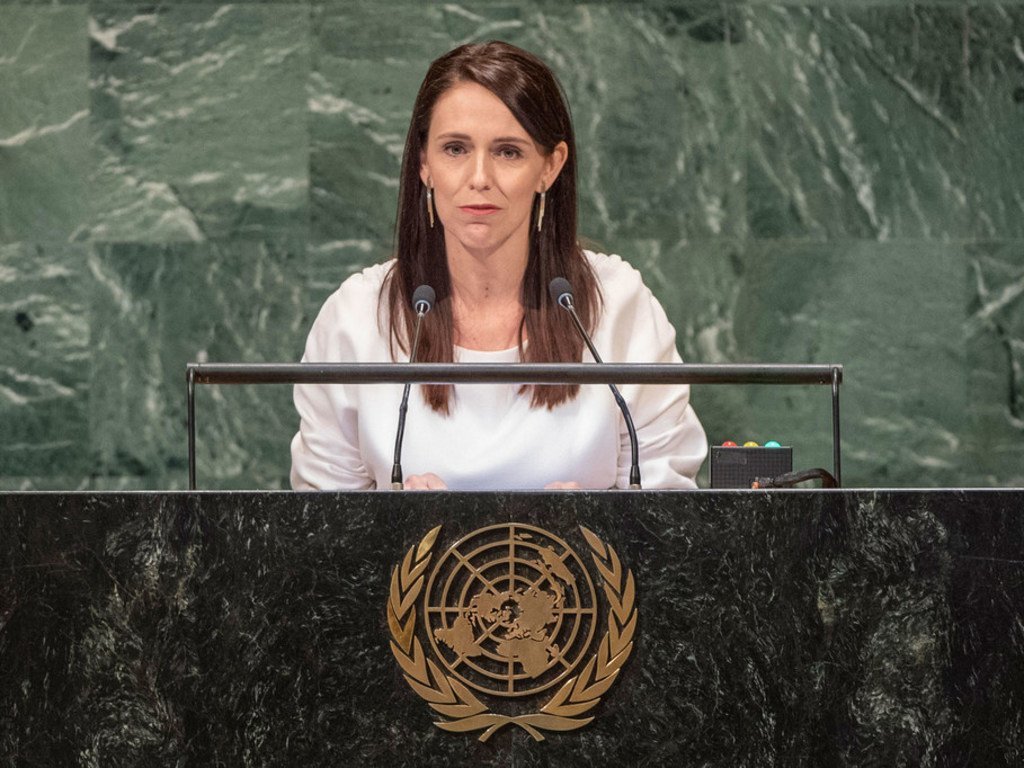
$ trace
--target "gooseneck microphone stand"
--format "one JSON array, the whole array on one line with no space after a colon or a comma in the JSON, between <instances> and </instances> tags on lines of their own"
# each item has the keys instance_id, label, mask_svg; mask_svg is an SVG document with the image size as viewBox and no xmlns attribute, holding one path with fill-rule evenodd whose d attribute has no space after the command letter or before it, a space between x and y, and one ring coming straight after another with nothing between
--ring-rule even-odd
<instances>
[{"instance_id":1,"label":"gooseneck microphone stand","mask_svg":"<svg viewBox=\"0 0 1024 768\"><path fill-rule=\"evenodd\" d=\"M401 454L411 383L405 383L403 394L399 410L399 417L394 450L394 458L391 479L391 490L400 490L404 489L403 474L401 463ZM409 363L415 363L423 318L432 308L436 299L434 290L429 285L421 285L414 291L412 302L416 317L414 337L410 351Z\"/></svg>"},{"instance_id":2,"label":"gooseneck microphone stand","mask_svg":"<svg viewBox=\"0 0 1024 768\"><path fill-rule=\"evenodd\" d=\"M604 363L589 335L585 329L575 309L572 285L563 277L556 277L550 282L549 291L552 299L570 314L579 333L583 339L596 362L600 364ZM629 436L631 447L631 462L629 484L629 490L641 490L641 478L639 466L639 452L637 435L630 412L615 383L609 383L612 394L624 418Z\"/></svg>"}]
</instances>

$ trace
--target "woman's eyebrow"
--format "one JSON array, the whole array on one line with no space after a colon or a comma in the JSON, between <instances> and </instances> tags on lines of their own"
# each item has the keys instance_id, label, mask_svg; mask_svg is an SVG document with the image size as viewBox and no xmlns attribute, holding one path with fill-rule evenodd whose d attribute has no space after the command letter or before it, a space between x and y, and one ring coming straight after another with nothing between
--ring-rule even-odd
<instances>
[{"instance_id":1,"label":"woman's eyebrow","mask_svg":"<svg viewBox=\"0 0 1024 768\"><path fill-rule=\"evenodd\" d=\"M493 138L492 143L511 143L525 145L529 145L529 141L520 137L514 136L505 136ZM457 132L447 132L438 135L436 140L447 140L454 139L468 141L472 140L470 136L466 134Z\"/></svg>"}]
</instances>

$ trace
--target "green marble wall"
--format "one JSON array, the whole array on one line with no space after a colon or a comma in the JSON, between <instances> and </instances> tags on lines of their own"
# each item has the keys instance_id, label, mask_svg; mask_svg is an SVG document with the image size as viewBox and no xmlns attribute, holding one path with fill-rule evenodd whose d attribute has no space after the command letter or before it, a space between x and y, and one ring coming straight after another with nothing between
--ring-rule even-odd
<instances>
[{"instance_id":1,"label":"green marble wall","mask_svg":"<svg viewBox=\"0 0 1024 768\"><path fill-rule=\"evenodd\" d=\"M843 362L844 481L850 486L1019 485L1024 483L1024 13L1022 2L605 2L385 3L174 3L0 4L0 488L182 488L185 484L184 363L296 360L318 306L342 278L389 253L399 160L408 111L427 62L456 43L499 37L533 49L557 69L573 104L581 154L583 231L590 240L638 265L676 323L683 357L693 362ZM199 477L204 487L280 487L287 484L288 442L296 423L287 387L200 389ZM827 390L723 387L696 389L693 400L713 440L774 437L795 446L798 466L831 466Z\"/></svg>"}]
</instances>

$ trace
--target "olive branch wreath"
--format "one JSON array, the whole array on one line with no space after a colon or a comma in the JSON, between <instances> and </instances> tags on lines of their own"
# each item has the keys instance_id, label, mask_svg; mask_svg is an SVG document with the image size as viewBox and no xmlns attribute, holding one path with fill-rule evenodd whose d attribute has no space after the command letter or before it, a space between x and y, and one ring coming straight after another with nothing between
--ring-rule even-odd
<instances>
[{"instance_id":1,"label":"olive branch wreath","mask_svg":"<svg viewBox=\"0 0 1024 768\"><path fill-rule=\"evenodd\" d=\"M415 633L417 615L416 602L423 588L426 569L441 526L437 526L426 534L420 542L408 550L401 565L393 568L387 610L391 641L390 646L409 686L437 712L449 719L435 722L438 727L451 732L483 731L478 740L484 742L505 725L516 725L528 732L537 741L545 740L542 731L572 731L593 721L593 716L581 717L595 707L617 678L619 671L631 654L638 613L635 604L635 585L632 571L623 568L614 549L584 527L580 529L592 551L592 558L603 580L603 588L610 607L607 631L601 640L596 654L591 657L581 673L568 679L538 712L515 716L493 713L459 680L442 672L434 660L428 657Z\"/></svg>"}]
</instances>

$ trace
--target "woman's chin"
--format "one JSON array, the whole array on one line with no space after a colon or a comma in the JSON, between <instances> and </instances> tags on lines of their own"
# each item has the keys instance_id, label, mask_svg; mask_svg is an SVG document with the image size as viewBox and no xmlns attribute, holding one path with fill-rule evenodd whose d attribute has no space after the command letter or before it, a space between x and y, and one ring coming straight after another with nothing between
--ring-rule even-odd
<instances>
[{"instance_id":1,"label":"woman's chin","mask_svg":"<svg viewBox=\"0 0 1024 768\"><path fill-rule=\"evenodd\" d=\"M504 239L496 236L492 229L476 225L471 225L462 229L457 235L457 239L464 249L473 253L494 251L501 245Z\"/></svg>"},{"instance_id":2,"label":"woman's chin","mask_svg":"<svg viewBox=\"0 0 1024 768\"><path fill-rule=\"evenodd\" d=\"M509 232L507 228L494 226L491 222L471 222L461 224L456 228L445 230L446 240L450 243L456 240L463 249L476 255L491 253L510 246L514 250L521 250L524 256L528 253L529 243L529 235L525 228Z\"/></svg>"}]
</instances>

